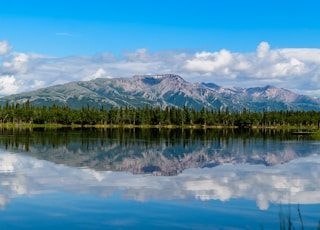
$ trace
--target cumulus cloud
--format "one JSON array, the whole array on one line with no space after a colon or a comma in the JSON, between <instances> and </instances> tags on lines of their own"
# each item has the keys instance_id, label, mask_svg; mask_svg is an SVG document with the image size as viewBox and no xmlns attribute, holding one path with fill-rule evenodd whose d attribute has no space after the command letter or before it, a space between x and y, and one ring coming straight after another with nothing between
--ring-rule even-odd
<instances>
[{"instance_id":1,"label":"cumulus cloud","mask_svg":"<svg viewBox=\"0 0 320 230\"><path fill-rule=\"evenodd\" d=\"M17 81L15 77L11 75L3 75L5 76L0 76L0 96L14 94L18 92L20 88L24 84L20 81Z\"/></svg>"},{"instance_id":2,"label":"cumulus cloud","mask_svg":"<svg viewBox=\"0 0 320 230\"><path fill-rule=\"evenodd\" d=\"M1 56L9 52L13 47L9 45L7 41L5 39L4 41L0 41L0 56Z\"/></svg>"},{"instance_id":3,"label":"cumulus cloud","mask_svg":"<svg viewBox=\"0 0 320 230\"><path fill-rule=\"evenodd\" d=\"M172 73L179 74L188 81L197 82L209 82L228 87L247 87L273 85L277 87L286 88L295 92L312 96L320 97L319 89L320 85L320 49L303 49L295 48L273 49L268 42L261 42L254 52L246 53L232 52L226 49L212 52L206 50L197 52L186 50L171 50L151 52L145 48L124 52L119 57L109 53L104 53L91 56L51 57L37 54L23 53L8 53L11 48L6 41L2 41L0 47L0 54L6 53L0 67L0 76L13 76L20 84L16 92L20 92L62 83L81 80L90 80L95 78L128 77L139 74L151 74Z\"/></svg>"},{"instance_id":4,"label":"cumulus cloud","mask_svg":"<svg viewBox=\"0 0 320 230\"><path fill-rule=\"evenodd\" d=\"M186 61L186 63L185 68L190 71L193 72L197 72L202 73L210 76L213 72L217 75L228 76L233 78L235 76L234 74L230 72L230 66L232 66L233 61L233 57L231 53L228 51L223 49L219 52L209 53L211 52L204 52L196 53L193 59L189 60Z\"/></svg>"},{"instance_id":5,"label":"cumulus cloud","mask_svg":"<svg viewBox=\"0 0 320 230\"><path fill-rule=\"evenodd\" d=\"M258 47L256 53L251 53L244 54L236 53L232 53L226 50L222 50L214 53L206 52L196 53L193 59L187 61L186 69L192 71L196 71L205 73L210 76L217 77L243 77L256 79L263 78L280 78L293 77L307 73L307 70L304 63L299 60L299 54L292 56L284 50L270 50L270 45L263 41Z\"/></svg>"},{"instance_id":6,"label":"cumulus cloud","mask_svg":"<svg viewBox=\"0 0 320 230\"><path fill-rule=\"evenodd\" d=\"M269 43L265 42L262 42L258 45L257 50L257 56L260 58L264 58L268 53L270 49L270 47Z\"/></svg>"}]
</instances>

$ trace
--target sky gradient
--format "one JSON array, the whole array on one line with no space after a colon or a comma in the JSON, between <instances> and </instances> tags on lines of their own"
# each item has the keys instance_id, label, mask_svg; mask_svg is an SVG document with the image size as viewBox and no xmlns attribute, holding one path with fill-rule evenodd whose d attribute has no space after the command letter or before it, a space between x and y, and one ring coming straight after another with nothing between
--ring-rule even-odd
<instances>
[{"instance_id":1,"label":"sky gradient","mask_svg":"<svg viewBox=\"0 0 320 230\"><path fill-rule=\"evenodd\" d=\"M320 16L318 12L320 2L315 0L268 1L238 0L216 1L212 0L184 1L146 1L142 0L132 1L111 1L101 0L81 1L59 0L53 1L13 0L1 2L0 11L0 95L6 95L73 81L93 79L97 77L129 77L136 74L151 74L174 73L191 82L212 82L222 86L246 87L272 85L315 97L320 97Z\"/></svg>"}]
</instances>

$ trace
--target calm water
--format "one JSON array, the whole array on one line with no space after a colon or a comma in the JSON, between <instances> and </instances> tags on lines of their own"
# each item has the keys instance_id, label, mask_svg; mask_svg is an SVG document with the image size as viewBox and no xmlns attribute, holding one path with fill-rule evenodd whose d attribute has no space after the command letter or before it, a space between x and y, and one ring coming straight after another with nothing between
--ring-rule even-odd
<instances>
[{"instance_id":1,"label":"calm water","mask_svg":"<svg viewBox=\"0 0 320 230\"><path fill-rule=\"evenodd\" d=\"M105 130L92 129L80 130L0 130L0 229L198 229L280 229L280 223L285 223L288 230L288 218L296 229L317 229L320 219L320 141L306 137L292 136L289 132L220 130L167 130L145 129L125 130L121 129Z\"/></svg>"}]
</instances>

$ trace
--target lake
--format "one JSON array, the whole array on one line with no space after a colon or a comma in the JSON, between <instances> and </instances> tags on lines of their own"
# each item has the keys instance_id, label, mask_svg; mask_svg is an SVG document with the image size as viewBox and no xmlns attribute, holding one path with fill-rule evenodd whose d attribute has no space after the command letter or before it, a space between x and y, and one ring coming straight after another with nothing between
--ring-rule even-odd
<instances>
[{"instance_id":1,"label":"lake","mask_svg":"<svg viewBox=\"0 0 320 230\"><path fill-rule=\"evenodd\" d=\"M308 136L291 135L290 131L214 129L201 130L161 129L35 129L0 129L0 229L291 229L310 229L319 229L320 211L320 141Z\"/></svg>"}]
</instances>

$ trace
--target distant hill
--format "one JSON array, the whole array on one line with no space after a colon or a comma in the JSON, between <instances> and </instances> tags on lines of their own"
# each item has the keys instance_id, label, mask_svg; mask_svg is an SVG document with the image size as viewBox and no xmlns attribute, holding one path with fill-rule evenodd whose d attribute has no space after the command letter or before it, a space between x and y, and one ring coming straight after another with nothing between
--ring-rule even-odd
<instances>
[{"instance_id":1,"label":"distant hill","mask_svg":"<svg viewBox=\"0 0 320 230\"><path fill-rule=\"evenodd\" d=\"M128 106L137 108L147 106L152 107L159 106L163 108L167 106L174 106L182 108L184 106L191 107L197 109L204 107L211 109L223 109L227 108L231 111L241 111L245 108L252 111L293 110L313 110L320 111L320 100L306 96L296 94L288 90L278 88L271 86L248 88L225 88L212 83L191 83L186 81L178 75L168 74L162 75L144 75L134 76L130 78L117 78L109 79L101 78L89 81L82 81L69 83L45 88L30 92L13 95L0 98L0 104L3 105L7 103L23 103L29 100L31 105L37 106L66 105L73 109L79 109L83 106L88 106L98 108L123 107Z\"/></svg>"}]
</instances>

